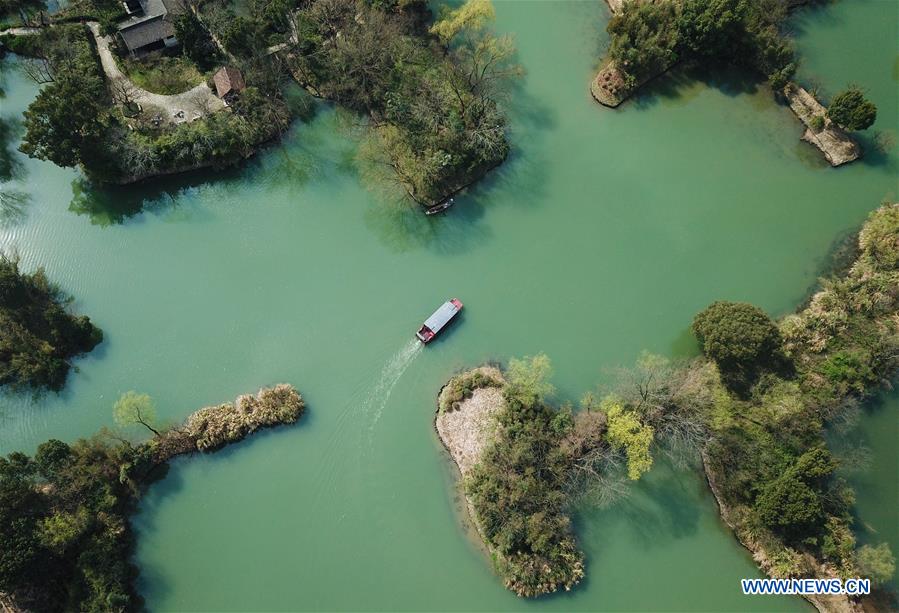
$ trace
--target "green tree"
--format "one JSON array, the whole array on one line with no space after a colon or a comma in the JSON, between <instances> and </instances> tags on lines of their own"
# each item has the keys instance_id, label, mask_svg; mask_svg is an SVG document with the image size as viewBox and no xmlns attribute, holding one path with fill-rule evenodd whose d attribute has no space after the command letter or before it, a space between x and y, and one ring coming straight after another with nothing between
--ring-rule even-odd
<instances>
[{"instance_id":1,"label":"green tree","mask_svg":"<svg viewBox=\"0 0 899 613\"><path fill-rule=\"evenodd\" d=\"M541 353L535 356L522 359L511 359L506 373L509 384L507 392L525 406L534 406L553 393L555 388L549 382L552 372L551 362L546 355Z\"/></svg>"},{"instance_id":2,"label":"green tree","mask_svg":"<svg viewBox=\"0 0 899 613\"><path fill-rule=\"evenodd\" d=\"M39 521L37 528L37 536L42 545L55 553L62 555L72 545L89 529L91 522L91 515L85 507L80 507L74 512L59 511Z\"/></svg>"},{"instance_id":3,"label":"green tree","mask_svg":"<svg viewBox=\"0 0 899 613\"><path fill-rule=\"evenodd\" d=\"M637 80L648 77L674 63L678 57L677 48L679 37L675 22L676 9L673 3L626 2L620 12L612 17L607 28L611 38L609 56L627 76L629 86L635 85Z\"/></svg>"},{"instance_id":4,"label":"green tree","mask_svg":"<svg viewBox=\"0 0 899 613\"><path fill-rule=\"evenodd\" d=\"M60 472L68 466L71 461L72 453L69 445L56 439L51 439L39 445L35 454L34 461L38 470L43 476L49 480L53 480Z\"/></svg>"},{"instance_id":5,"label":"green tree","mask_svg":"<svg viewBox=\"0 0 899 613\"><path fill-rule=\"evenodd\" d=\"M782 357L782 340L777 326L764 311L748 303L719 301L712 304L694 318L692 329L705 355L715 362L721 372L723 381L733 390L745 392L762 368L777 366Z\"/></svg>"},{"instance_id":6,"label":"green tree","mask_svg":"<svg viewBox=\"0 0 899 613\"><path fill-rule=\"evenodd\" d=\"M192 11L188 10L175 18L174 23L177 39L181 43L184 54L194 62L201 71L205 72L213 68L218 60L219 53L216 45L209 33Z\"/></svg>"},{"instance_id":7,"label":"green tree","mask_svg":"<svg viewBox=\"0 0 899 613\"><path fill-rule=\"evenodd\" d=\"M862 576L869 578L876 584L882 584L890 581L895 571L895 567L896 561L887 543L882 543L876 546L864 545L858 550L857 557L858 566Z\"/></svg>"},{"instance_id":8,"label":"green tree","mask_svg":"<svg viewBox=\"0 0 899 613\"><path fill-rule=\"evenodd\" d=\"M827 110L827 114L830 119L845 129L850 130L865 130L875 122L877 115L877 107L865 97L862 91L857 87L851 86L835 95Z\"/></svg>"},{"instance_id":9,"label":"green tree","mask_svg":"<svg viewBox=\"0 0 899 613\"><path fill-rule=\"evenodd\" d=\"M785 536L796 539L805 535L819 525L824 516L824 512L819 495L810 487L794 474L789 473L765 485L757 499L754 508L758 516L767 527Z\"/></svg>"},{"instance_id":10,"label":"green tree","mask_svg":"<svg viewBox=\"0 0 899 613\"><path fill-rule=\"evenodd\" d=\"M622 449L626 452L628 477L632 480L637 480L651 468L653 461L650 450L654 435L653 428L641 422L638 416L633 411L626 411L617 402L606 408L607 422L607 434L609 442L613 449Z\"/></svg>"},{"instance_id":11,"label":"green tree","mask_svg":"<svg viewBox=\"0 0 899 613\"><path fill-rule=\"evenodd\" d=\"M128 391L120 397L114 406L113 413L116 423L122 426L141 425L148 429L156 436L160 436L160 432L154 428L156 417L155 406L150 396L146 394L140 394L135 391Z\"/></svg>"},{"instance_id":12,"label":"green tree","mask_svg":"<svg viewBox=\"0 0 899 613\"><path fill-rule=\"evenodd\" d=\"M20 150L31 157L51 161L60 166L73 167L80 164L92 175L102 178L114 165L104 139L108 122L109 94L96 56L87 38L85 26L63 25L44 30L32 39L49 66L54 81L43 88L24 114L25 135Z\"/></svg>"}]
</instances>

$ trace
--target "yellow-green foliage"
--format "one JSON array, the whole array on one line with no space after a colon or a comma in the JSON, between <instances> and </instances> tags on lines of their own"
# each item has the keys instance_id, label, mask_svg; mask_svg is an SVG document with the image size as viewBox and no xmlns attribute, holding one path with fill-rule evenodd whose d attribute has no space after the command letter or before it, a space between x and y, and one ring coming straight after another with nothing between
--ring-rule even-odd
<instances>
[{"instance_id":1,"label":"yellow-green foliage","mask_svg":"<svg viewBox=\"0 0 899 613\"><path fill-rule=\"evenodd\" d=\"M74 512L60 511L38 522L38 538L42 545L59 554L63 552L87 531L91 520L90 514L86 508L80 507Z\"/></svg>"},{"instance_id":2,"label":"yellow-green foliage","mask_svg":"<svg viewBox=\"0 0 899 613\"><path fill-rule=\"evenodd\" d=\"M614 449L624 449L627 456L627 467L628 477L633 480L637 480L647 471L651 468L653 461L650 450L654 435L652 427L642 423L637 415L631 411L625 411L620 404L615 403L606 409L608 427L607 434L609 442Z\"/></svg>"},{"instance_id":3,"label":"yellow-green foliage","mask_svg":"<svg viewBox=\"0 0 899 613\"><path fill-rule=\"evenodd\" d=\"M463 5L454 10L444 9L439 20L430 28L430 32L438 36L446 44L464 30L477 30L495 18L495 10L490 0L467 0Z\"/></svg>"},{"instance_id":4,"label":"yellow-green foliage","mask_svg":"<svg viewBox=\"0 0 899 613\"><path fill-rule=\"evenodd\" d=\"M535 356L522 359L510 359L507 373L508 385L507 393L513 396L523 404L530 406L540 402L554 392L554 386L549 382L552 372L550 360L546 355L541 353Z\"/></svg>"}]
</instances>

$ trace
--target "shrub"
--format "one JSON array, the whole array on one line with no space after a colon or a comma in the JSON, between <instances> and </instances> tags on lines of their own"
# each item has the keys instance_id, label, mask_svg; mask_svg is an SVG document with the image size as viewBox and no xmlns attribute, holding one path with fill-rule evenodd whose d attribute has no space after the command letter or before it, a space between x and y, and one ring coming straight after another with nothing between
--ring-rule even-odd
<instances>
[{"instance_id":1,"label":"shrub","mask_svg":"<svg viewBox=\"0 0 899 613\"><path fill-rule=\"evenodd\" d=\"M459 403L468 398L470 398L475 389L489 387L503 387L503 382L479 370L467 372L451 379L441 394L439 408L441 412L456 410Z\"/></svg>"},{"instance_id":2,"label":"shrub","mask_svg":"<svg viewBox=\"0 0 899 613\"><path fill-rule=\"evenodd\" d=\"M810 121L812 130L817 133L823 130L825 126L825 120L823 116L819 115L814 115Z\"/></svg>"},{"instance_id":3,"label":"shrub","mask_svg":"<svg viewBox=\"0 0 899 613\"><path fill-rule=\"evenodd\" d=\"M838 386L840 395L851 393L864 394L867 389L877 382L878 378L872 369L870 363L870 356L857 349L855 350L840 350L830 355L823 363L821 367L822 374L832 383Z\"/></svg>"},{"instance_id":4,"label":"shrub","mask_svg":"<svg viewBox=\"0 0 899 613\"><path fill-rule=\"evenodd\" d=\"M887 543L882 543L877 546L866 545L860 548L857 556L859 569L863 576L870 578L876 584L882 584L890 581L895 571L895 565L896 561Z\"/></svg>"}]
</instances>

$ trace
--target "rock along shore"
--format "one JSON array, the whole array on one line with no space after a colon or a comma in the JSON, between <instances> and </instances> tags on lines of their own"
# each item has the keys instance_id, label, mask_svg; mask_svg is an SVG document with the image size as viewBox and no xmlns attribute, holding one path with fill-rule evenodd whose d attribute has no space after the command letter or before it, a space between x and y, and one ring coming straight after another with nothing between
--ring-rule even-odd
<instances>
[{"instance_id":1,"label":"rock along shore","mask_svg":"<svg viewBox=\"0 0 899 613\"><path fill-rule=\"evenodd\" d=\"M782 91L792 111L806 127L802 139L819 149L830 164L835 167L854 161L861 157L862 152L860 146L843 130L826 118L826 109L810 92L793 83L789 83ZM592 81L590 89L592 97L602 105L611 108L618 107L646 84L669 71L679 62L664 66L628 88L622 73L613 61L607 60ZM621 12L625 0L605 0L613 16ZM790 10L806 4L810 0L790 0L787 5ZM822 129L816 131L812 123L814 117L821 117L824 122Z\"/></svg>"}]
</instances>

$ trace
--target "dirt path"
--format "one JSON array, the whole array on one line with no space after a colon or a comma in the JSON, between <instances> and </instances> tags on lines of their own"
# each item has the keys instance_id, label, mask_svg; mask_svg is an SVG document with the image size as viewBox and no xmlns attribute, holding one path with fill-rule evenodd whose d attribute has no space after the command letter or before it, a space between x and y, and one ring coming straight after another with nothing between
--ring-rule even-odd
<instances>
[{"instance_id":1,"label":"dirt path","mask_svg":"<svg viewBox=\"0 0 899 613\"><path fill-rule=\"evenodd\" d=\"M12 35L19 36L30 35L34 35L40 32L40 28L32 27L15 27L4 30L0 30L0 35Z\"/></svg>"},{"instance_id":2,"label":"dirt path","mask_svg":"<svg viewBox=\"0 0 899 613\"><path fill-rule=\"evenodd\" d=\"M225 105L212 91L205 82L185 92L171 95L156 94L138 87L122 73L109 46L110 42L109 37L101 35L98 23L89 21L88 25L94 37L103 69L111 84L126 83L129 88L132 99L143 107L154 107L160 109L164 121L179 123L194 120L222 109Z\"/></svg>"}]
</instances>

